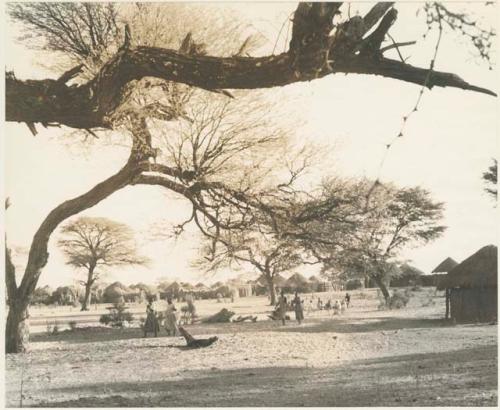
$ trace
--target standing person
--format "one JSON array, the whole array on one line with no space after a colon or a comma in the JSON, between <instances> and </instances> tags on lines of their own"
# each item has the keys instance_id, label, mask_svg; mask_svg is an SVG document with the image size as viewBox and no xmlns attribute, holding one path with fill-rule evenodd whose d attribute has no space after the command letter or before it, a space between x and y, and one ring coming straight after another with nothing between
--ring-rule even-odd
<instances>
[{"instance_id":1,"label":"standing person","mask_svg":"<svg viewBox=\"0 0 500 410\"><path fill-rule=\"evenodd\" d=\"M144 337L147 337L147 333L152 332L153 332L156 338L159 330L159 323L157 318L156 313L153 308L153 302L151 298L148 302L146 310L146 320L144 326Z\"/></svg>"},{"instance_id":2,"label":"standing person","mask_svg":"<svg viewBox=\"0 0 500 410\"><path fill-rule=\"evenodd\" d=\"M317 306L318 310L322 310L323 308L323 304L322 300L318 297Z\"/></svg>"},{"instance_id":3,"label":"standing person","mask_svg":"<svg viewBox=\"0 0 500 410\"><path fill-rule=\"evenodd\" d=\"M167 308L165 314L165 327L168 334L170 337L170 335L175 336L178 329L177 328L177 316L176 312L177 310L174 305L172 300L169 296L167 299Z\"/></svg>"},{"instance_id":4,"label":"standing person","mask_svg":"<svg viewBox=\"0 0 500 410\"><path fill-rule=\"evenodd\" d=\"M282 321L282 324L285 325L287 306L287 300L283 291L282 290L279 298L278 301L278 313L279 317Z\"/></svg>"},{"instance_id":5,"label":"standing person","mask_svg":"<svg viewBox=\"0 0 500 410\"><path fill-rule=\"evenodd\" d=\"M302 301L299 296L298 291L296 291L295 296L292 302L293 307L294 307L296 319L299 325L300 325L303 319L304 319L303 306Z\"/></svg>"},{"instance_id":6,"label":"standing person","mask_svg":"<svg viewBox=\"0 0 500 410\"><path fill-rule=\"evenodd\" d=\"M345 301L347 308L349 308L350 302L351 297L349 293L346 293L345 297Z\"/></svg>"}]
</instances>

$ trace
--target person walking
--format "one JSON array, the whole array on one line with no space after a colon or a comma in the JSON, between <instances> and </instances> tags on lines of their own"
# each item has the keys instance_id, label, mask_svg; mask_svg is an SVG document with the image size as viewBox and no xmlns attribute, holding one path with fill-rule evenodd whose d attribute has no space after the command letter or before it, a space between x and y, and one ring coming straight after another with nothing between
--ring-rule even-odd
<instances>
[{"instance_id":1,"label":"person walking","mask_svg":"<svg viewBox=\"0 0 500 410\"><path fill-rule=\"evenodd\" d=\"M177 327L177 316L176 312L177 310L174 305L172 300L169 296L167 299L167 308L165 314L165 327L168 335L171 336L169 335L175 336L177 332L178 328Z\"/></svg>"},{"instance_id":2,"label":"person walking","mask_svg":"<svg viewBox=\"0 0 500 410\"><path fill-rule=\"evenodd\" d=\"M298 291L296 291L295 296L292 302L295 312L295 316L299 326L304 319L303 306L303 305L302 301L299 296Z\"/></svg>"},{"instance_id":3,"label":"person walking","mask_svg":"<svg viewBox=\"0 0 500 410\"><path fill-rule=\"evenodd\" d=\"M351 297L349 293L346 293L345 298L346 307L349 308L350 302Z\"/></svg>"}]
</instances>

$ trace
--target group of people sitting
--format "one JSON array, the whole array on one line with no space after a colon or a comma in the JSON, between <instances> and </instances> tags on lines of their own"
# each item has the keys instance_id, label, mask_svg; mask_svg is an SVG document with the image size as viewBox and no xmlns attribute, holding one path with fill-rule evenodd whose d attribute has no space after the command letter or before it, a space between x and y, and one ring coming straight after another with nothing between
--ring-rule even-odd
<instances>
[{"instance_id":1,"label":"group of people sitting","mask_svg":"<svg viewBox=\"0 0 500 410\"><path fill-rule=\"evenodd\" d=\"M334 300L328 299L325 304L319 296L315 304L314 299L313 297L309 300L308 311L321 310L332 311L334 315L339 314L343 314L350 305L351 296L347 292L345 296L342 300Z\"/></svg>"}]
</instances>

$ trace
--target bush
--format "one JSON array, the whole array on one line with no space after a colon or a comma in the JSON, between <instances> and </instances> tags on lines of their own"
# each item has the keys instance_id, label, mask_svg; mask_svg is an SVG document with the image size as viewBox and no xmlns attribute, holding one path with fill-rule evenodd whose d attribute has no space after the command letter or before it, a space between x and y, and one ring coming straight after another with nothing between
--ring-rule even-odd
<instances>
[{"instance_id":1,"label":"bush","mask_svg":"<svg viewBox=\"0 0 500 410\"><path fill-rule=\"evenodd\" d=\"M391 309L400 309L407 306L408 303L410 299L410 293L407 289L405 292L399 291L394 291L388 302L388 307Z\"/></svg>"},{"instance_id":2,"label":"bush","mask_svg":"<svg viewBox=\"0 0 500 410\"><path fill-rule=\"evenodd\" d=\"M348 280L346 284L346 290L353 290L361 288L363 288L364 284L363 283L360 279L350 279L352 280Z\"/></svg>"},{"instance_id":3,"label":"bush","mask_svg":"<svg viewBox=\"0 0 500 410\"><path fill-rule=\"evenodd\" d=\"M109 308L110 312L109 314L104 314L100 316L99 323L106 325L110 325L113 327L123 327L125 322L133 322L133 316L130 312L126 312L127 308L124 302L115 302L112 307Z\"/></svg>"},{"instance_id":4,"label":"bush","mask_svg":"<svg viewBox=\"0 0 500 410\"><path fill-rule=\"evenodd\" d=\"M77 322L74 320L70 321L69 320L68 324L70 328L71 331L75 331L77 327Z\"/></svg>"},{"instance_id":5,"label":"bush","mask_svg":"<svg viewBox=\"0 0 500 410\"><path fill-rule=\"evenodd\" d=\"M432 296L429 296L427 300L422 303L422 307L427 307L436 305L435 304L435 302Z\"/></svg>"}]
</instances>

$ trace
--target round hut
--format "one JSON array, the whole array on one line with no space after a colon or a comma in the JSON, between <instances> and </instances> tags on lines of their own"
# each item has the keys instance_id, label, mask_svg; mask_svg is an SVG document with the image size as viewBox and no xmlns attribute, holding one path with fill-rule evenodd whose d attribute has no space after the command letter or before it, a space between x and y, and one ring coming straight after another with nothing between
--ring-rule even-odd
<instances>
[{"instance_id":1,"label":"round hut","mask_svg":"<svg viewBox=\"0 0 500 410\"><path fill-rule=\"evenodd\" d=\"M497 319L497 247L493 245L489 245L482 248L459 264L452 269L440 282L438 289L446 289L449 302L449 313L451 318L457 322L489 322Z\"/></svg>"},{"instance_id":2,"label":"round hut","mask_svg":"<svg viewBox=\"0 0 500 410\"><path fill-rule=\"evenodd\" d=\"M311 283L302 274L296 273L289 277L286 281L283 287L284 290L291 293L297 291L301 293L311 292Z\"/></svg>"}]
</instances>

